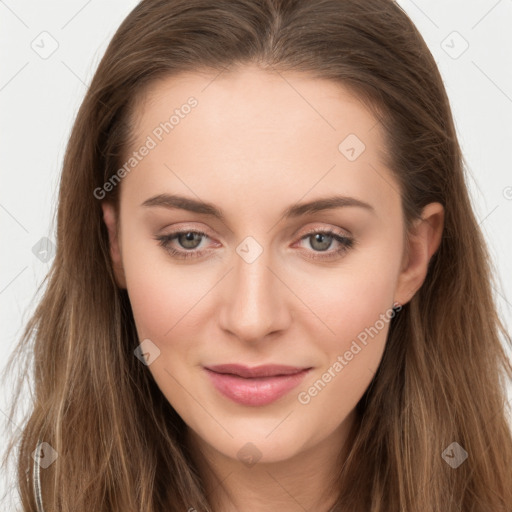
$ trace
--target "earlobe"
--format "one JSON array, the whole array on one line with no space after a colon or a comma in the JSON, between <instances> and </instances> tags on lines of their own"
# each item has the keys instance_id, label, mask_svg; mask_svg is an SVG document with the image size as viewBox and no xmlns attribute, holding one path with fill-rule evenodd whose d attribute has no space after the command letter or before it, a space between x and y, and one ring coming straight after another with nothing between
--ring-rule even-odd
<instances>
[{"instance_id":1,"label":"earlobe","mask_svg":"<svg viewBox=\"0 0 512 512\"><path fill-rule=\"evenodd\" d=\"M126 289L126 281L122 261L122 257L120 247L120 239L117 218L117 212L115 206L111 203L104 200L101 204L103 212L103 219L108 230L110 253L111 258L116 281L119 287Z\"/></svg>"},{"instance_id":2,"label":"earlobe","mask_svg":"<svg viewBox=\"0 0 512 512\"><path fill-rule=\"evenodd\" d=\"M444 224L444 207L439 203L430 203L423 209L421 218L415 222L409 234L408 246L405 248L402 269L398 279L395 295L395 301L404 304L408 302L422 285L427 275L430 260L440 246Z\"/></svg>"}]
</instances>

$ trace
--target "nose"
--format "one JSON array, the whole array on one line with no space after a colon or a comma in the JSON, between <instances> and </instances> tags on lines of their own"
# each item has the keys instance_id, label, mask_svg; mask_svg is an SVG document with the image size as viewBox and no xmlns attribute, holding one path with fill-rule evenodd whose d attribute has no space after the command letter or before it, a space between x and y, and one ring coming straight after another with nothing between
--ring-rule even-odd
<instances>
[{"instance_id":1,"label":"nose","mask_svg":"<svg viewBox=\"0 0 512 512\"><path fill-rule=\"evenodd\" d=\"M291 322L291 310L289 302L293 296L281 279L279 270L273 262L269 251L264 250L255 261L249 262L234 252L233 257L234 268L223 282L221 293L222 297L222 304L219 316L220 327L240 339L249 342L256 342L264 339L271 334L286 330Z\"/></svg>"}]
</instances>

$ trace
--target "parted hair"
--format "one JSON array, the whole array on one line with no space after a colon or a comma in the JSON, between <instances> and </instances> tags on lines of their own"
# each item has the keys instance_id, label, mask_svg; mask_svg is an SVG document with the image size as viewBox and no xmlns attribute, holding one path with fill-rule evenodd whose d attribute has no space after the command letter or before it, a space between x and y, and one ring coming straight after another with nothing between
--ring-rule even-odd
<instances>
[{"instance_id":1,"label":"parted hair","mask_svg":"<svg viewBox=\"0 0 512 512\"><path fill-rule=\"evenodd\" d=\"M142 0L124 19L105 51L79 109L64 156L57 207L56 254L41 288L42 294L8 363L21 371L10 411L13 416L20 398L21 383L30 378L34 386L29 409L6 451L4 465L15 452L18 488L23 512L37 512L32 455L39 442L47 442L59 456L49 467L40 470L40 492L45 512L141 512L214 511L184 440L186 425L162 394L147 368L133 354L139 342L127 292L116 285L100 201L92 194L115 174L127 157L133 138L135 104L151 83L184 72L233 70L250 63L275 72L299 71L340 84L362 101L384 127L387 165L397 180L407 230L429 202L440 202L446 210L441 245L431 259L424 284L391 321L381 365L357 406L358 422L351 435L348 456L341 461L335 478L340 512L503 512L512 510L512 437L507 415L506 385L512 378L512 368L503 347L512 342L498 314L495 296L495 271L470 201L467 184L467 168L460 148L446 91L434 58L414 24L398 4L390 0ZM468 459L454 469L442 454L454 441L468 453ZM119 186L104 198L118 204Z\"/></svg>"}]
</instances>

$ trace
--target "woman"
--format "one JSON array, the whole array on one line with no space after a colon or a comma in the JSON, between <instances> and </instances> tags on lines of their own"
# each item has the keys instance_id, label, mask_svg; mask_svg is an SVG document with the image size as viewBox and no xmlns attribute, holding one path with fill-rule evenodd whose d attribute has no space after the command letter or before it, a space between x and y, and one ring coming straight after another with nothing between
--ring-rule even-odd
<instances>
[{"instance_id":1,"label":"woman","mask_svg":"<svg viewBox=\"0 0 512 512\"><path fill-rule=\"evenodd\" d=\"M446 93L435 62L416 28L396 3L388 0L229 0L143 0L124 21L106 51L77 116L64 161L58 208L57 252L42 300L17 348L34 342L36 398L19 440L18 474L23 510L169 511L302 510L331 511L504 511L512 508L512 437L506 415L505 380L512 375L499 335L510 341L493 304L489 256L468 197L461 154Z\"/></svg>"}]
</instances>

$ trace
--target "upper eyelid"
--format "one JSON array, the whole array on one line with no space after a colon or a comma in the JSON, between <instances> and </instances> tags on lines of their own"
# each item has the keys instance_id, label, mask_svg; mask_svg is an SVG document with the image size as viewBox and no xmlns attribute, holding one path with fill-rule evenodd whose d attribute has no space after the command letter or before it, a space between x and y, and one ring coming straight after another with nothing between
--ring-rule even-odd
<instances>
[{"instance_id":1,"label":"upper eyelid","mask_svg":"<svg viewBox=\"0 0 512 512\"><path fill-rule=\"evenodd\" d=\"M294 229L292 236L295 237L302 233L301 237L306 235L313 231L331 231L341 236L348 238L352 238L353 236L350 230L324 222L319 221L315 224L314 222L309 222L306 224L314 224L313 226L306 228L302 228ZM174 229L170 234L178 234L184 232L201 232L210 237L211 238L215 238L215 236L210 234L211 229L209 228L190 226L185 223L185 226Z\"/></svg>"},{"instance_id":2,"label":"upper eyelid","mask_svg":"<svg viewBox=\"0 0 512 512\"><path fill-rule=\"evenodd\" d=\"M352 238L352 234L345 229L336 227L329 227L316 226L303 230L296 230L293 236L301 239L317 232L324 233L331 232L334 234L347 238ZM199 233L208 237L214 240L215 237L209 234L207 229L191 227L186 227L179 228L168 233L165 233L160 236L172 236L190 232Z\"/></svg>"}]
</instances>

